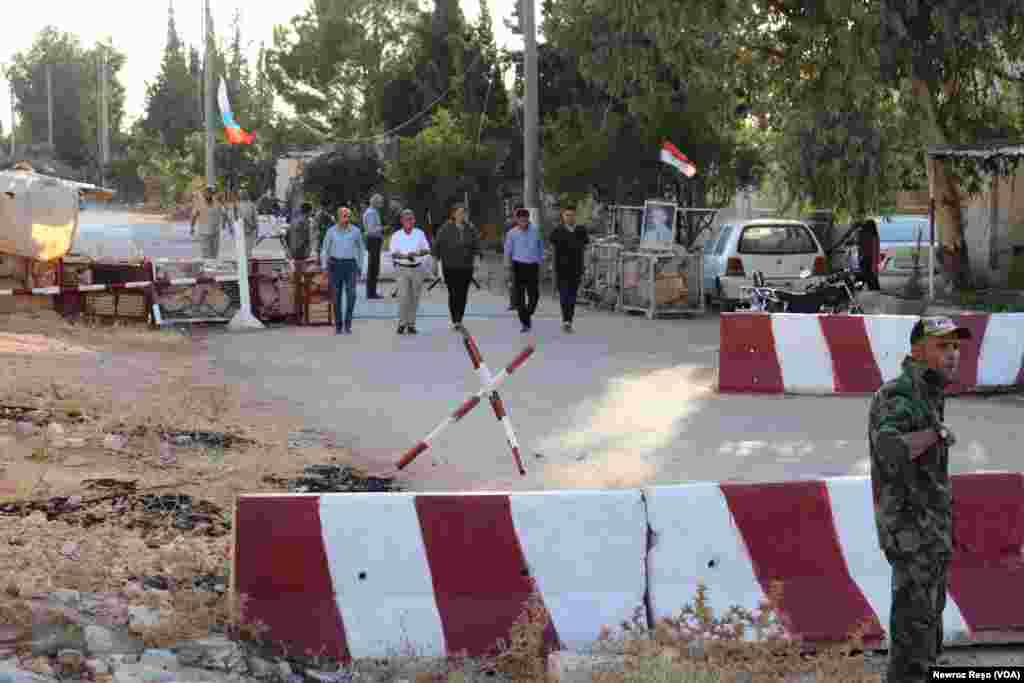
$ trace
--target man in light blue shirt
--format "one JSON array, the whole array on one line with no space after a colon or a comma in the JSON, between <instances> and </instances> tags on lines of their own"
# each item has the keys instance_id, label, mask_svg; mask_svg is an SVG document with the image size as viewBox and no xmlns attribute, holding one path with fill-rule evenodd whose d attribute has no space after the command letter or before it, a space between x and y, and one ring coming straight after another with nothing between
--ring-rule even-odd
<instances>
[{"instance_id":1,"label":"man in light blue shirt","mask_svg":"<svg viewBox=\"0 0 1024 683\"><path fill-rule=\"evenodd\" d=\"M343 206L338 212L338 222L330 228L325 236L320 255L322 269L328 273L333 299L336 334L351 334L351 327L356 299L356 284L358 276L363 270L363 252L364 246L362 234L358 226L350 223L351 210ZM345 312L342 316L342 293L347 297Z\"/></svg>"},{"instance_id":2,"label":"man in light blue shirt","mask_svg":"<svg viewBox=\"0 0 1024 683\"><path fill-rule=\"evenodd\" d=\"M380 194L374 194L370 200L370 207L363 213L363 226L366 231L366 242L368 254L368 260L366 284L367 299L381 299L377 292L377 284L379 276L381 254L384 236L384 228L380 214L380 210L385 202Z\"/></svg>"},{"instance_id":3,"label":"man in light blue shirt","mask_svg":"<svg viewBox=\"0 0 1024 683\"><path fill-rule=\"evenodd\" d=\"M532 318L539 300L539 281L540 269L544 256L544 246L537 227L530 222L529 211L523 207L517 207L514 213L516 222L515 226L507 232L504 247L504 256L506 268L511 269L517 309L522 326L521 333L529 333L532 328Z\"/></svg>"}]
</instances>

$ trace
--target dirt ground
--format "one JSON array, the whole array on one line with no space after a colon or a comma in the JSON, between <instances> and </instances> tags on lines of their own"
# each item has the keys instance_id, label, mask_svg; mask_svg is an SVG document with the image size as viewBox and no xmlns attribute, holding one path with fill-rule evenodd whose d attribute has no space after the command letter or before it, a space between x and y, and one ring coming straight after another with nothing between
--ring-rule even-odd
<instances>
[{"instance_id":1,"label":"dirt ground","mask_svg":"<svg viewBox=\"0 0 1024 683\"><path fill-rule=\"evenodd\" d=\"M227 384L205 356L202 332L191 336L173 331L153 331L136 327L105 329L68 325L49 312L32 315L0 316L0 355L0 500L81 495L83 481L102 479L136 480L138 488L172 486L176 492L203 498L229 510L236 493L275 490L263 477L296 477L306 465L345 461L344 450L322 447L288 448L288 435L304 428L300 420L289 416L287 406L260 396L257 385L238 383ZM240 438L226 447L215 439L189 439L186 433L229 434ZM111 444L106 436L121 432L126 437L123 444Z\"/></svg>"}]
</instances>

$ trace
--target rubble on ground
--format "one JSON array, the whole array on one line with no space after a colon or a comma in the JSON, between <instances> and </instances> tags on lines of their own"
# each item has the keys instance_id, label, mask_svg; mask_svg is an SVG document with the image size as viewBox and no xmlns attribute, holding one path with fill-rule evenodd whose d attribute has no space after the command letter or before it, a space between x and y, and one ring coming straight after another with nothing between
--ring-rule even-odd
<instances>
[{"instance_id":1,"label":"rubble on ground","mask_svg":"<svg viewBox=\"0 0 1024 683\"><path fill-rule=\"evenodd\" d=\"M84 489L94 495L58 496L38 501L17 501L0 503L0 517L9 516L26 517L35 513L44 513L48 521L60 521L87 529L98 524L114 520L125 528L144 532L166 527L168 519L176 530L214 537L223 536L229 532L231 527L230 515L212 502L194 499L188 495L171 493L159 494L139 490L137 482L110 479L83 480Z\"/></svg>"},{"instance_id":2,"label":"rubble on ground","mask_svg":"<svg viewBox=\"0 0 1024 683\"><path fill-rule=\"evenodd\" d=\"M241 683L246 680L267 683L374 683L427 680L422 675L431 675L430 680L449 681L450 662L436 658L394 657L378 660L362 660L346 667L326 657L281 657L279 651L249 638L235 640L225 632L213 632L202 638L177 642L161 648L147 647L143 637L145 629L159 626L163 615L159 610L133 605L129 602L140 593L158 593L175 587L168 577L143 577L129 582L121 592L93 594L68 589L29 597L34 623L30 626L0 625L0 683L56 683L69 680L98 683ZM466 660L456 680L501 682L507 680L483 663ZM224 589L226 577L216 577L217 585Z\"/></svg>"},{"instance_id":3,"label":"rubble on ground","mask_svg":"<svg viewBox=\"0 0 1024 683\"><path fill-rule=\"evenodd\" d=\"M311 465L305 468L303 475L290 480L272 476L264 477L263 481L295 493L333 493L356 492L397 492L402 489L391 479L366 475L353 467L331 464Z\"/></svg>"}]
</instances>

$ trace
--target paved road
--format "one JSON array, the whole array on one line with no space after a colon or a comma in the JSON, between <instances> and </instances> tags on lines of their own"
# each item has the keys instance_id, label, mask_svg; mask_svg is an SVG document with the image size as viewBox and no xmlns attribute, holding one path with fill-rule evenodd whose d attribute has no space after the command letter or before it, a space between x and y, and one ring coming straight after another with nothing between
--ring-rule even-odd
<instances>
[{"instance_id":1,"label":"paved road","mask_svg":"<svg viewBox=\"0 0 1024 683\"><path fill-rule=\"evenodd\" d=\"M653 321L626 315L581 310L576 336L560 332L557 303L544 297L533 333L538 351L501 391L523 447L529 476L521 479L515 472L501 428L485 403L448 431L406 471L410 485L423 490L612 487L697 480L774 480L867 473L865 426L868 398L718 396L713 390L719 340L717 317L675 321ZM312 427L336 431L374 471L387 471L401 452L424 436L478 385L458 335L448 330L446 292L440 287L424 298L419 337L397 337L393 331L397 308L392 301L359 302L354 336L336 338L330 329L285 327L252 334L213 334L208 343L213 356L229 377L250 381L259 376L267 393L290 402ZM960 438L951 465L956 472L1022 468L1016 439L1024 434L1021 418L1024 401L1017 398L951 400L947 416ZM140 223L130 216L84 212L80 243L104 243L108 255L130 255L133 241L153 257L196 255L186 224ZM473 290L466 321L492 370L510 361L527 342L503 297ZM446 456L448 464L431 466L431 452ZM263 242L260 253L275 255L276 243Z\"/></svg>"},{"instance_id":2,"label":"paved road","mask_svg":"<svg viewBox=\"0 0 1024 683\"><path fill-rule=\"evenodd\" d=\"M718 318L657 322L626 315L584 312L578 320L578 334L568 337L560 331L556 305L549 299L543 303L533 336L538 351L501 391L526 455L527 478L516 475L501 429L485 403L449 430L407 470L409 483L422 490L621 487L692 480L777 480L868 473L865 428L868 398L719 396L712 390L718 349ZM337 337L327 328L282 328L256 334L212 336L208 343L216 362L231 378L261 377L265 391L291 402L315 428L334 430L373 471L386 471L402 451L421 439L478 384L458 335L450 331L445 319L425 318L417 338L396 337L392 320L358 319L352 337ZM1016 436L1024 434L1020 418L1024 402L1015 398L951 400L947 416L961 440L951 459L955 472L1021 468ZM468 324L492 370L510 361L526 342L499 297L475 292ZM433 312L444 308L444 293L437 289L423 308ZM449 463L432 466L431 451L444 455Z\"/></svg>"}]
</instances>

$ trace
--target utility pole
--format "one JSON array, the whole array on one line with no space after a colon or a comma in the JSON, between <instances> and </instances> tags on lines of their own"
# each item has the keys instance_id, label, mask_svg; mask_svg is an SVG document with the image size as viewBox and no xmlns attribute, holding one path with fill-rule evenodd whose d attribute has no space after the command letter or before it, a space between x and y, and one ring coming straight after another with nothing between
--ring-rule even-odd
<instances>
[{"instance_id":1,"label":"utility pole","mask_svg":"<svg viewBox=\"0 0 1024 683\"><path fill-rule=\"evenodd\" d=\"M97 109L96 112L97 117L96 138L97 145L96 154L98 172L97 181L101 188L104 184L103 133L103 90L102 51L97 51L96 75L97 79L96 102Z\"/></svg>"},{"instance_id":2,"label":"utility pole","mask_svg":"<svg viewBox=\"0 0 1024 683\"><path fill-rule=\"evenodd\" d=\"M111 138L110 103L110 92L111 74L110 67L109 56L104 50L103 65L103 91L104 95L103 100L103 114L104 130L103 140L104 148L103 153L104 165L104 170L111 163L111 156L110 146Z\"/></svg>"},{"instance_id":3,"label":"utility pole","mask_svg":"<svg viewBox=\"0 0 1024 683\"><path fill-rule=\"evenodd\" d=\"M54 146L53 108L52 75L52 64L47 63L45 69L47 90L48 112L48 141L50 149L53 150Z\"/></svg>"},{"instance_id":4,"label":"utility pole","mask_svg":"<svg viewBox=\"0 0 1024 683\"><path fill-rule=\"evenodd\" d=\"M10 135L11 153L12 161L15 161L16 147L16 143L15 98L13 83L9 83L10 102L11 110L11 128Z\"/></svg>"},{"instance_id":5,"label":"utility pole","mask_svg":"<svg viewBox=\"0 0 1024 683\"><path fill-rule=\"evenodd\" d=\"M524 43L525 106L524 111L524 205L530 212L532 222L539 223L540 204L538 190L539 152L539 141L538 137L539 119L538 64L535 18L535 0L519 0Z\"/></svg>"},{"instance_id":6,"label":"utility pole","mask_svg":"<svg viewBox=\"0 0 1024 683\"><path fill-rule=\"evenodd\" d=\"M204 73L205 111L206 155L206 172L207 186L215 186L215 171L214 156L215 150L213 122L214 98L213 57L213 27L209 0L204 0L205 20L205 39L206 43Z\"/></svg>"}]
</instances>

